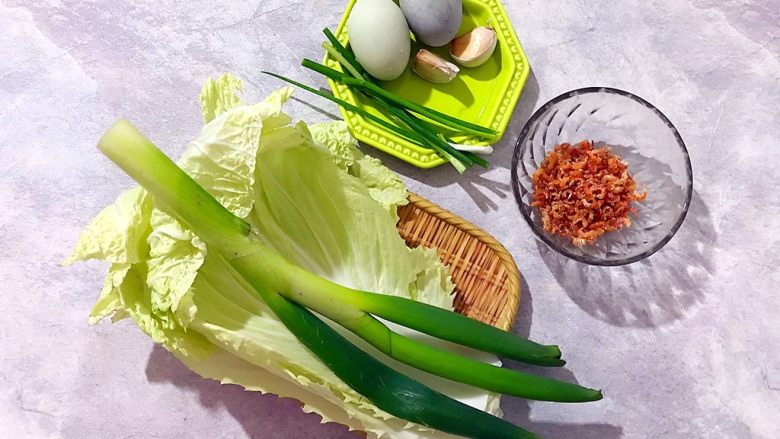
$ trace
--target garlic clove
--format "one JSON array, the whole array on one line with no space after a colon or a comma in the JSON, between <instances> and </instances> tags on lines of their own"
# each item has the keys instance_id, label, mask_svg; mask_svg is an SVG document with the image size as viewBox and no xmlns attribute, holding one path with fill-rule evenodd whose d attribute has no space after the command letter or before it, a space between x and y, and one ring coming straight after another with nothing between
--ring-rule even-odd
<instances>
[{"instance_id":1,"label":"garlic clove","mask_svg":"<svg viewBox=\"0 0 780 439\"><path fill-rule=\"evenodd\" d=\"M425 49L420 49L416 55L411 69L420 77L428 81L436 83L449 83L456 77L460 70L456 65L447 61L435 54Z\"/></svg>"},{"instance_id":2,"label":"garlic clove","mask_svg":"<svg viewBox=\"0 0 780 439\"><path fill-rule=\"evenodd\" d=\"M465 34L458 37L451 42L451 48L450 53L453 59L459 64L465 67L477 67L485 63L492 56L497 44L497 36L494 30L488 26L480 26Z\"/></svg>"}]
</instances>

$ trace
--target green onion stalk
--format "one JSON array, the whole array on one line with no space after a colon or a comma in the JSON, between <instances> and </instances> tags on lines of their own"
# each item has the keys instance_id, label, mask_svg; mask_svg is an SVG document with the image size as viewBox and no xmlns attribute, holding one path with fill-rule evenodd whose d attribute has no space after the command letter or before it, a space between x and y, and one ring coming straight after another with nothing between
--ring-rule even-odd
<instances>
[{"instance_id":1,"label":"green onion stalk","mask_svg":"<svg viewBox=\"0 0 780 439\"><path fill-rule=\"evenodd\" d=\"M392 369L350 343L310 311L323 315L365 340L385 355L424 371L491 391L532 399L562 402L583 402L601 399L601 391L486 364L401 336L379 321L379 317L438 338L532 364L547 366L563 365L558 347L542 345L457 314L407 299L354 290L323 279L290 262L254 238L250 225L227 210L127 121L120 120L106 132L99 143L99 149L152 195L157 206L189 227L215 251L219 252L256 291L292 333L342 380L381 409L395 416L454 434L477 438L526 438L534 435L505 421L452 399Z\"/></svg>"}]
</instances>

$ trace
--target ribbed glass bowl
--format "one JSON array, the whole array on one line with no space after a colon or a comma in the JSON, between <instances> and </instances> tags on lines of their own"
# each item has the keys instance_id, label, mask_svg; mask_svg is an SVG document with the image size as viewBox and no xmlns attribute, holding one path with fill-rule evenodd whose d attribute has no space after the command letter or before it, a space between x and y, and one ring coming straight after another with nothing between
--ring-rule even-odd
<instances>
[{"instance_id":1,"label":"ribbed glass bowl","mask_svg":"<svg viewBox=\"0 0 780 439\"><path fill-rule=\"evenodd\" d=\"M521 212L537 237L554 250L577 261L593 265L609 266L630 264L650 256L669 242L681 225L688 211L692 195L692 170L689 155L680 134L666 116L645 100L622 90L592 87L575 90L554 98L536 111L523 128L515 147L511 169L514 194ZM633 204L639 212L631 217L632 225L603 235L594 243L582 246L573 245L570 240L544 231L539 209L531 206L533 199L533 175L549 152L562 143L575 144L584 140L595 141L596 147L608 146L628 164L628 170L636 180L638 191L648 190L647 199Z\"/></svg>"}]
</instances>

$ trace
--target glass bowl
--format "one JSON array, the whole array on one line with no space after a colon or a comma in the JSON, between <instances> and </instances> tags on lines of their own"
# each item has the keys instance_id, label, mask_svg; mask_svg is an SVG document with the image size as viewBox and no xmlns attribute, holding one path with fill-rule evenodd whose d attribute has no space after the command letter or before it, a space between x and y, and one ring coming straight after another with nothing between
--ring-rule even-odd
<instances>
[{"instance_id":1,"label":"glass bowl","mask_svg":"<svg viewBox=\"0 0 780 439\"><path fill-rule=\"evenodd\" d=\"M553 99L536 111L523 128L516 144L511 167L513 189L517 203L523 216L537 237L557 252L582 263L604 266L626 265L648 257L668 243L680 227L688 211L692 195L692 169L688 152L680 135L668 118L652 105L640 97L618 89L591 87L571 91ZM575 144L584 140L595 141L596 147L608 146L628 164L628 169L637 182L637 190L649 192L645 201L633 203L638 213L631 216L632 224L617 231L608 232L597 239L595 243L582 246L573 245L570 240L544 231L539 209L531 206L533 199L533 175L547 154L561 143Z\"/></svg>"}]
</instances>

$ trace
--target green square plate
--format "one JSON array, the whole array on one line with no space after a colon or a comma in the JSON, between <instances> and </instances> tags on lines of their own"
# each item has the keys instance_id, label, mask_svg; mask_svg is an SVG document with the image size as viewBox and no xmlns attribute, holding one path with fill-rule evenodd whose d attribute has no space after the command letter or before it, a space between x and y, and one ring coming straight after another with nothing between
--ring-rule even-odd
<instances>
[{"instance_id":1,"label":"green square plate","mask_svg":"<svg viewBox=\"0 0 780 439\"><path fill-rule=\"evenodd\" d=\"M495 53L485 64L476 68L462 68L457 78L449 84L434 84L420 78L408 67L400 78L381 84L385 89L418 103L461 119L494 129L499 133L490 143L494 143L503 135L530 70L526 57L503 7L498 0L463 0L464 11L459 35L481 25L490 24L497 33L498 43ZM361 116L342 108L341 112L355 138L421 168L431 168L447 162L432 151L415 144L366 120ZM356 95L348 87L330 80L330 86L336 96L381 117L387 118L364 97ZM346 22L356 0L350 0L335 34L342 44L348 45ZM323 63L337 70L342 70L337 61L326 55ZM429 49L450 60L448 45L440 48ZM465 138L453 137L456 142L480 144ZM413 42L412 55L421 47Z\"/></svg>"}]
</instances>

